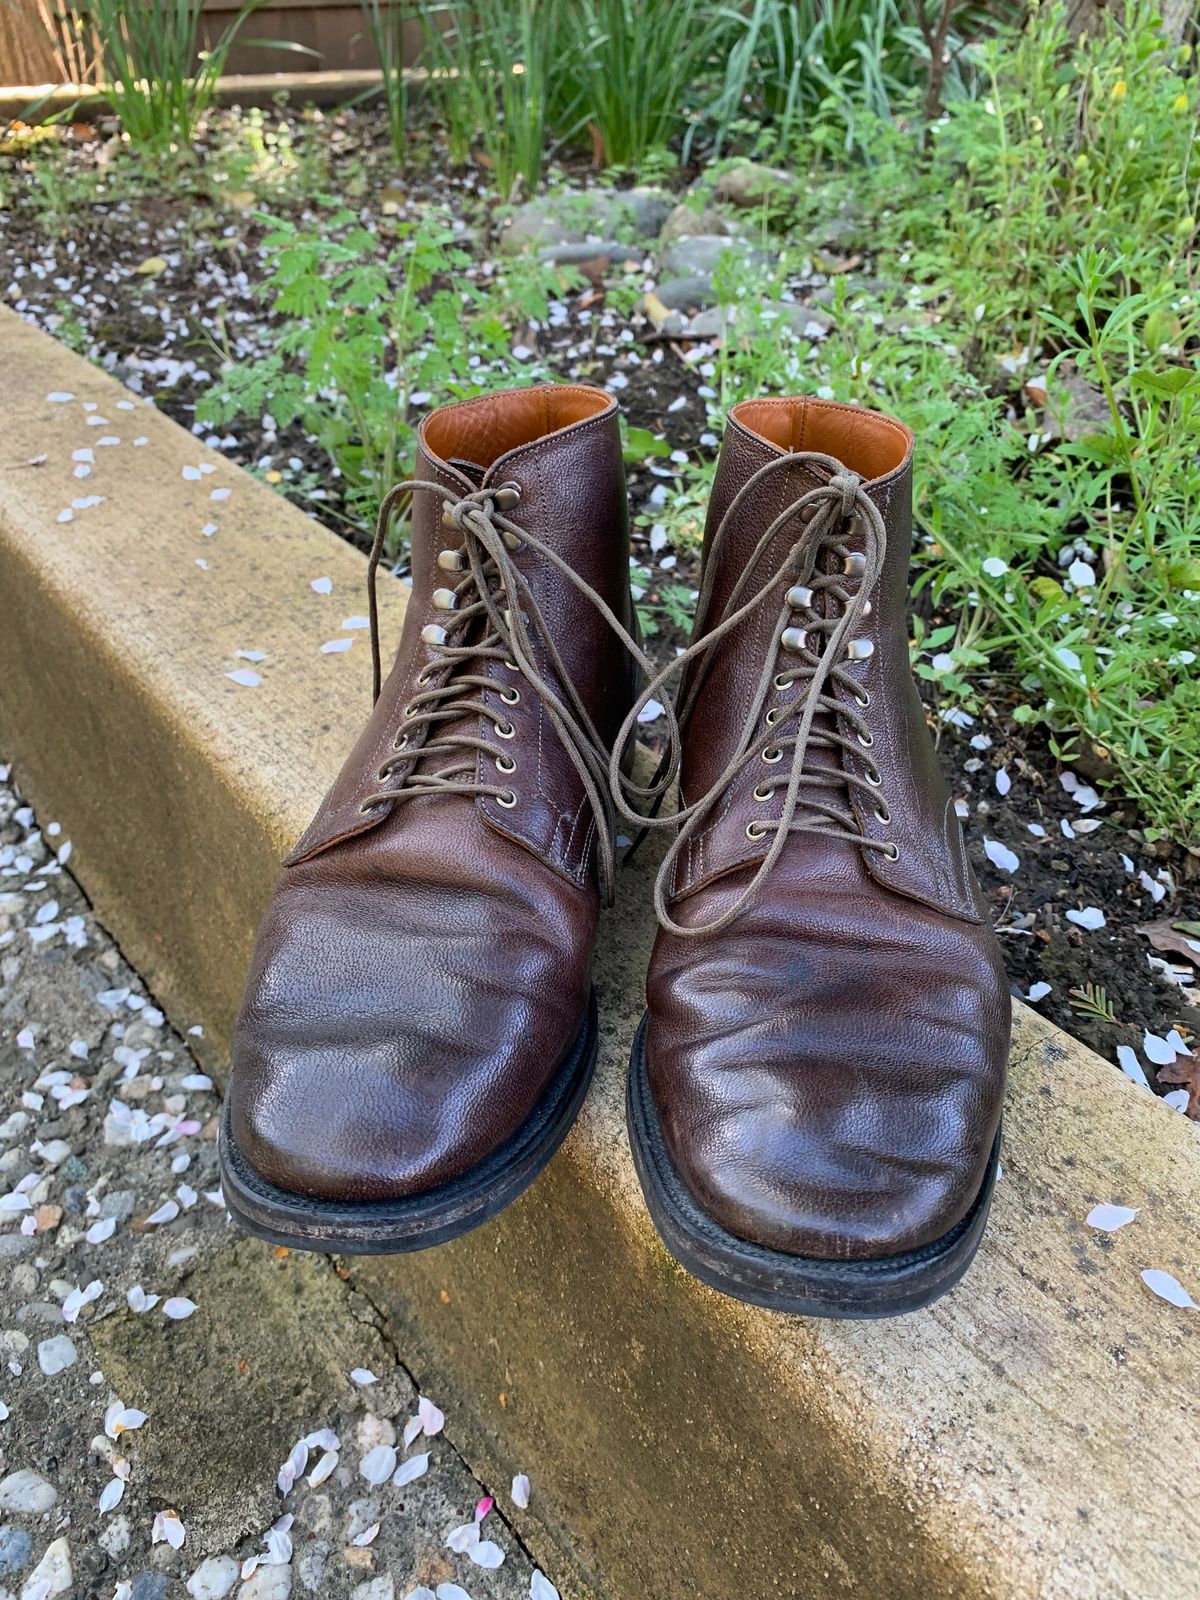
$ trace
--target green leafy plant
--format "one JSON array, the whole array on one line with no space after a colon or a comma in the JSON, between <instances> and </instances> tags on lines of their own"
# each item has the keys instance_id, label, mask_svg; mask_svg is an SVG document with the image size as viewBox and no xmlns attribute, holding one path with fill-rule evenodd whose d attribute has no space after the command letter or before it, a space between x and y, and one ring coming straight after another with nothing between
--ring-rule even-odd
<instances>
[{"instance_id":1,"label":"green leafy plant","mask_svg":"<svg viewBox=\"0 0 1200 1600\"><path fill-rule=\"evenodd\" d=\"M467 259L446 219L433 212L418 223L399 224L387 248L349 212L334 210L316 227L266 217L264 295L280 325L277 341L265 359L245 364L228 363L197 409L198 418L214 425L268 409L281 426L298 420L317 440L344 481L347 515L365 529L380 498L412 470L415 430L413 414L444 400L478 392L481 376L489 383L529 372L509 356L513 316L545 313L549 279L528 268L512 286L505 280L490 294L462 282Z\"/></svg>"},{"instance_id":2,"label":"green leafy plant","mask_svg":"<svg viewBox=\"0 0 1200 1600\"><path fill-rule=\"evenodd\" d=\"M1071 1007L1079 1016L1092 1020L1101 1021L1114 1025L1118 1024L1115 1012L1104 987L1087 981L1080 987L1069 990Z\"/></svg>"}]
</instances>

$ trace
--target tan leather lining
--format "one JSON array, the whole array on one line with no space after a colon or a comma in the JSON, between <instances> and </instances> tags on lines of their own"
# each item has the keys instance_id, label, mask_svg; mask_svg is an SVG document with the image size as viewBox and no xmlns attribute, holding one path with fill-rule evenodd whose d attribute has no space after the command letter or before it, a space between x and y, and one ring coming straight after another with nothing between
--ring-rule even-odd
<instances>
[{"instance_id":1,"label":"tan leather lining","mask_svg":"<svg viewBox=\"0 0 1200 1600\"><path fill-rule=\"evenodd\" d=\"M486 468L507 452L595 416L611 405L611 398L604 391L580 386L541 385L482 397L438 409L424 421L421 431L423 442L432 455L444 461L452 457L468 459Z\"/></svg>"},{"instance_id":2,"label":"tan leather lining","mask_svg":"<svg viewBox=\"0 0 1200 1600\"><path fill-rule=\"evenodd\" d=\"M803 396L775 399L746 401L734 407L729 415L744 427L781 451L817 451L834 457L865 480L880 478L904 465L913 443L910 431L896 420L857 407Z\"/></svg>"}]
</instances>

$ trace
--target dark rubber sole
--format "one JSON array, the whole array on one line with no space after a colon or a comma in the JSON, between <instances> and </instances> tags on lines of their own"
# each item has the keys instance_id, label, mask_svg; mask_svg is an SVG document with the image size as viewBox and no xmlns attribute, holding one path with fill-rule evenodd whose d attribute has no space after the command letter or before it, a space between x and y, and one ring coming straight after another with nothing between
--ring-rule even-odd
<instances>
[{"instance_id":1,"label":"dark rubber sole","mask_svg":"<svg viewBox=\"0 0 1200 1600\"><path fill-rule=\"evenodd\" d=\"M830 1260L793 1256L742 1240L719 1226L701 1209L679 1176L667 1152L647 1080L644 1047L647 1020L644 1016L632 1048L627 1094L627 1118L634 1163L655 1228L672 1256L692 1275L721 1292L760 1307L805 1316L844 1319L880 1319L923 1309L951 1289L968 1269L983 1236L998 1165L1000 1137L997 1133L983 1185L968 1214L942 1237L918 1249L892 1257L863 1260Z\"/></svg>"},{"instance_id":2,"label":"dark rubber sole","mask_svg":"<svg viewBox=\"0 0 1200 1600\"><path fill-rule=\"evenodd\" d=\"M221 1182L228 1213L242 1229L274 1244L324 1253L355 1254L388 1254L414 1251L445 1243L486 1222L517 1198L549 1163L575 1119L585 1097L595 1065L598 1040L597 1005L593 991L582 1028L568 1056L527 1122L498 1150L466 1174L425 1193L394 1200L352 1204L311 1197L281 1189L263 1180L243 1157L232 1134L226 1100L218 1143Z\"/></svg>"}]
</instances>

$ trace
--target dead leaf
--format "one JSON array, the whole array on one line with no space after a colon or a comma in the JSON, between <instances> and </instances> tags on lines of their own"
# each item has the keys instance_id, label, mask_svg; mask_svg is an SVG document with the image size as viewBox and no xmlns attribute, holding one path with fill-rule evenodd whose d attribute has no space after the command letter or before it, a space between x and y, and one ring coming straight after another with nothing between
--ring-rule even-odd
<instances>
[{"instance_id":1,"label":"dead leaf","mask_svg":"<svg viewBox=\"0 0 1200 1600\"><path fill-rule=\"evenodd\" d=\"M1158 1067L1156 1074L1159 1083L1185 1087L1189 1095L1186 1115L1195 1120L1200 1120L1200 1059L1194 1056L1179 1056L1171 1065Z\"/></svg>"},{"instance_id":2,"label":"dead leaf","mask_svg":"<svg viewBox=\"0 0 1200 1600\"><path fill-rule=\"evenodd\" d=\"M1187 931L1188 924L1174 922L1168 918L1138 926L1137 931L1146 937L1155 950L1160 952L1179 955L1194 967L1200 967L1200 951L1196 947L1200 942L1200 937L1190 936Z\"/></svg>"},{"instance_id":3,"label":"dead leaf","mask_svg":"<svg viewBox=\"0 0 1200 1600\"><path fill-rule=\"evenodd\" d=\"M167 269L168 263L165 258L158 256L152 256L142 261L134 270L135 274L145 276L157 276Z\"/></svg>"}]
</instances>

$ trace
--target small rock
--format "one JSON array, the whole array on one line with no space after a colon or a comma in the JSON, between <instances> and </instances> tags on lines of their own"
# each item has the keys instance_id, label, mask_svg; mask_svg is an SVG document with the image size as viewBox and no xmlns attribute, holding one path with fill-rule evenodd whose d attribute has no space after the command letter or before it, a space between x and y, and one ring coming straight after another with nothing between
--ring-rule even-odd
<instances>
[{"instance_id":1,"label":"small rock","mask_svg":"<svg viewBox=\"0 0 1200 1600\"><path fill-rule=\"evenodd\" d=\"M71 1340L64 1334L38 1343L38 1362L43 1373L48 1376L56 1375L74 1364L77 1358L77 1351Z\"/></svg>"},{"instance_id":2,"label":"small rock","mask_svg":"<svg viewBox=\"0 0 1200 1600\"><path fill-rule=\"evenodd\" d=\"M713 191L717 198L740 208L748 208L788 200L796 193L796 184L792 175L786 171L743 160L717 174L713 181Z\"/></svg>"},{"instance_id":3,"label":"small rock","mask_svg":"<svg viewBox=\"0 0 1200 1600\"><path fill-rule=\"evenodd\" d=\"M350 1543L360 1534L380 1519L379 1507L377 1502L369 1498L362 1498L351 1503L343 1537L345 1542Z\"/></svg>"},{"instance_id":4,"label":"small rock","mask_svg":"<svg viewBox=\"0 0 1200 1600\"><path fill-rule=\"evenodd\" d=\"M0 1526L0 1577L7 1576L21 1571L29 1562L32 1550L32 1539L29 1533L24 1530L11 1525Z\"/></svg>"},{"instance_id":5,"label":"small rock","mask_svg":"<svg viewBox=\"0 0 1200 1600\"><path fill-rule=\"evenodd\" d=\"M671 210L663 225L658 238L658 251L663 253L678 240L699 235L713 236L722 235L728 236L735 231L729 219L717 208L710 206L699 207L686 203L680 203Z\"/></svg>"},{"instance_id":6,"label":"small rock","mask_svg":"<svg viewBox=\"0 0 1200 1600\"><path fill-rule=\"evenodd\" d=\"M195 1600L220 1600L229 1594L237 1580L239 1571L238 1563L228 1555L207 1558L196 1570L187 1582L186 1587Z\"/></svg>"},{"instance_id":7,"label":"small rock","mask_svg":"<svg viewBox=\"0 0 1200 1600\"><path fill-rule=\"evenodd\" d=\"M163 1600L167 1593L170 1580L166 1574L144 1570L132 1579L132 1593L131 1600Z\"/></svg>"},{"instance_id":8,"label":"small rock","mask_svg":"<svg viewBox=\"0 0 1200 1600\"><path fill-rule=\"evenodd\" d=\"M368 1547L349 1546L343 1550L343 1557L347 1565L353 1569L368 1570L373 1567L375 1558L372 1550Z\"/></svg>"},{"instance_id":9,"label":"small rock","mask_svg":"<svg viewBox=\"0 0 1200 1600\"><path fill-rule=\"evenodd\" d=\"M538 251L539 259L547 263L564 264L578 264L594 261L619 262L640 261L645 252L639 248L610 241L595 242L589 241L566 241L542 246Z\"/></svg>"},{"instance_id":10,"label":"small rock","mask_svg":"<svg viewBox=\"0 0 1200 1600\"><path fill-rule=\"evenodd\" d=\"M98 1543L103 1551L114 1560L125 1554L130 1544L130 1530L127 1516L122 1513L110 1519L99 1536Z\"/></svg>"},{"instance_id":11,"label":"small rock","mask_svg":"<svg viewBox=\"0 0 1200 1600\"><path fill-rule=\"evenodd\" d=\"M744 264L762 266L768 264L770 258L761 250L741 240L724 236L697 235L677 240L664 254L661 262L663 274L676 277L703 276L711 277L726 254L731 253Z\"/></svg>"},{"instance_id":12,"label":"small rock","mask_svg":"<svg viewBox=\"0 0 1200 1600\"><path fill-rule=\"evenodd\" d=\"M326 1541L318 1540L309 1545L300 1556L297 1565L301 1583L311 1593L319 1593L322 1587L331 1547Z\"/></svg>"},{"instance_id":13,"label":"small rock","mask_svg":"<svg viewBox=\"0 0 1200 1600\"><path fill-rule=\"evenodd\" d=\"M49 1510L56 1504L58 1498L57 1489L31 1469L21 1469L10 1474L0 1482L0 1510L33 1514L41 1514Z\"/></svg>"},{"instance_id":14,"label":"small rock","mask_svg":"<svg viewBox=\"0 0 1200 1600\"><path fill-rule=\"evenodd\" d=\"M65 1537L60 1537L52 1542L39 1563L26 1581L22 1594L36 1593L43 1596L43 1600L49 1600L53 1597L70 1593L73 1585L73 1576L69 1543Z\"/></svg>"},{"instance_id":15,"label":"small rock","mask_svg":"<svg viewBox=\"0 0 1200 1600\"><path fill-rule=\"evenodd\" d=\"M260 1566L238 1591L238 1600L287 1600L291 1589L292 1575L290 1566L271 1565ZM139 1600L135 1593L133 1600Z\"/></svg>"},{"instance_id":16,"label":"small rock","mask_svg":"<svg viewBox=\"0 0 1200 1600\"><path fill-rule=\"evenodd\" d=\"M364 1454L376 1446L394 1446L396 1441L396 1433L394 1425L390 1420L368 1413L359 1422L356 1431L356 1438L360 1451Z\"/></svg>"},{"instance_id":17,"label":"small rock","mask_svg":"<svg viewBox=\"0 0 1200 1600\"><path fill-rule=\"evenodd\" d=\"M351 1600L394 1600L395 1594L394 1580L389 1576L384 1575L367 1581L356 1586L351 1593Z\"/></svg>"},{"instance_id":18,"label":"small rock","mask_svg":"<svg viewBox=\"0 0 1200 1600\"><path fill-rule=\"evenodd\" d=\"M50 1203L46 1203L37 1207L33 1214L35 1223L38 1233L45 1233L57 1228L62 1219L63 1212L61 1207Z\"/></svg>"},{"instance_id":19,"label":"small rock","mask_svg":"<svg viewBox=\"0 0 1200 1600\"><path fill-rule=\"evenodd\" d=\"M685 312L694 312L713 306L716 300L711 278L706 275L695 275L690 277L670 279L657 285L655 292L659 300L670 309Z\"/></svg>"}]
</instances>

